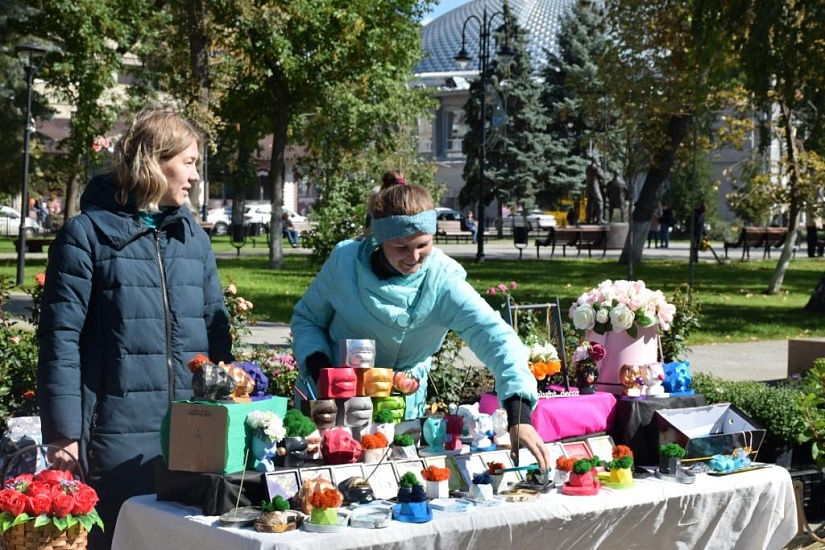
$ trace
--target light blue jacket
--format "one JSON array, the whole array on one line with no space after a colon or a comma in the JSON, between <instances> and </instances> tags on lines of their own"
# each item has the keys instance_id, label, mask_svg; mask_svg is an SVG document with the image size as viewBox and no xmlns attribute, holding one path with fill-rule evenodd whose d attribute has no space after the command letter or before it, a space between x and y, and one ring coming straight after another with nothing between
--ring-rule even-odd
<instances>
[{"instance_id":1,"label":"light blue jacket","mask_svg":"<svg viewBox=\"0 0 825 550\"><path fill-rule=\"evenodd\" d=\"M381 280L372 272L369 257L378 244L371 238L360 241L344 241L336 247L294 309L291 327L294 340L294 351L303 377L307 380L305 361L313 353L321 351L338 364L338 341L345 339L374 339L376 344L375 366L407 371L422 381L418 392L407 398L406 418L417 418L424 415L427 390L427 375L431 367L431 356L439 350L448 329L454 330L495 376L496 390L500 401L517 394L535 405L537 398L536 382L528 367L528 351L513 330L466 281L466 271L438 248L433 248L419 271L414 274Z\"/></svg>"}]
</instances>

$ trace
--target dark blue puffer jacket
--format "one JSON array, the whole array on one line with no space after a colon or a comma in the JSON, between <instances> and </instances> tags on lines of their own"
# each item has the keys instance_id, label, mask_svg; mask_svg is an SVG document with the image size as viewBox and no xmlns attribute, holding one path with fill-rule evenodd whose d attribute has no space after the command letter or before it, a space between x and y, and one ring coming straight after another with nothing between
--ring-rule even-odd
<instances>
[{"instance_id":1,"label":"dark blue puffer jacket","mask_svg":"<svg viewBox=\"0 0 825 550\"><path fill-rule=\"evenodd\" d=\"M81 214L67 221L50 247L39 329L38 393L44 443L62 438L79 439L81 460L90 476L116 471L119 475L136 475L160 455L159 429L169 401L191 397L191 374L186 365L195 354L205 354L215 361L232 361L228 319L210 240L185 207L169 213L157 229L148 228L134 207L123 207L115 201L115 181L109 176L94 177L81 198Z\"/></svg>"}]
</instances>

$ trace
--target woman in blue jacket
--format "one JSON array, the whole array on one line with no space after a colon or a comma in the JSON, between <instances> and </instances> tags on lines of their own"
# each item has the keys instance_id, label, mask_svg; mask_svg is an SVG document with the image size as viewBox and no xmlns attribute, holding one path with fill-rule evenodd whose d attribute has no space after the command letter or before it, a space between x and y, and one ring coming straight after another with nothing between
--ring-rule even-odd
<instances>
[{"instance_id":1,"label":"woman in blue jacket","mask_svg":"<svg viewBox=\"0 0 825 550\"><path fill-rule=\"evenodd\" d=\"M92 178L81 199L81 214L65 222L50 249L39 329L38 393L44 442L67 451L79 459L89 482L101 497L97 508L105 523L105 534L93 529L89 540L91 548L108 548L120 505L131 496L154 493L153 468L161 459L159 429L170 401L192 397L191 374L185 364L199 352L216 361L232 361L228 319L210 240L186 207L189 190L199 179L197 163L202 137L193 125L168 109L142 111L116 145L113 174ZM55 451L52 463L59 467L72 467L66 453Z\"/></svg>"},{"instance_id":2,"label":"woman in blue jacket","mask_svg":"<svg viewBox=\"0 0 825 550\"><path fill-rule=\"evenodd\" d=\"M371 234L364 239L340 242L294 309L291 326L296 357L305 380L317 381L320 369L335 365L339 341L343 339L374 339L376 344L375 365L406 371L421 381L419 390L407 398L406 418L418 418L424 414L431 357L439 349L448 330L454 329L495 375L497 394L508 414L511 440L518 440L536 456L540 467L546 467L549 459L540 437L530 423L530 413L537 400L536 382L528 367L528 351L513 330L466 281L466 273L460 265L432 245L436 228L436 214L431 196L425 188L401 182L386 182L370 202Z\"/></svg>"}]
</instances>

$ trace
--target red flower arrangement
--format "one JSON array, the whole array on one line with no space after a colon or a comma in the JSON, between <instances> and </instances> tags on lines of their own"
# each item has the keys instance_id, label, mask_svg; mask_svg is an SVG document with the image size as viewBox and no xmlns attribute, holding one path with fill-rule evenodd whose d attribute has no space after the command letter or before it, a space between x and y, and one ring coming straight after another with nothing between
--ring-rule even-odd
<instances>
[{"instance_id":1,"label":"red flower arrangement","mask_svg":"<svg viewBox=\"0 0 825 550\"><path fill-rule=\"evenodd\" d=\"M342 494L336 489L327 488L314 492L310 497L310 503L313 508L326 509L335 508L339 508L343 502Z\"/></svg>"},{"instance_id":2,"label":"red flower arrangement","mask_svg":"<svg viewBox=\"0 0 825 550\"><path fill-rule=\"evenodd\" d=\"M43 470L35 475L25 474L6 480L0 496L0 534L15 526L32 521L37 528L51 523L61 531L80 523L88 532L95 524L103 529L103 522L94 507L98 501L98 496L94 489L80 481L75 480L71 472L58 470Z\"/></svg>"},{"instance_id":3,"label":"red flower arrangement","mask_svg":"<svg viewBox=\"0 0 825 550\"><path fill-rule=\"evenodd\" d=\"M498 475L498 471L505 468L504 464L500 462L495 461L487 462L487 472L491 475Z\"/></svg>"},{"instance_id":4,"label":"red flower arrangement","mask_svg":"<svg viewBox=\"0 0 825 550\"><path fill-rule=\"evenodd\" d=\"M626 457L633 457L633 453L631 449L627 446L623 445L615 445L612 450L612 458L616 459L620 459Z\"/></svg>"},{"instance_id":5,"label":"red flower arrangement","mask_svg":"<svg viewBox=\"0 0 825 550\"><path fill-rule=\"evenodd\" d=\"M361 439L361 443L362 449L377 449L384 448L388 447L389 443L385 435L379 431L374 434L366 434L362 435Z\"/></svg>"},{"instance_id":6,"label":"red flower arrangement","mask_svg":"<svg viewBox=\"0 0 825 550\"><path fill-rule=\"evenodd\" d=\"M424 480L432 482L439 482L448 480L450 476L450 470L447 468L442 468L434 465L430 465L425 469L420 472Z\"/></svg>"},{"instance_id":7,"label":"red flower arrangement","mask_svg":"<svg viewBox=\"0 0 825 550\"><path fill-rule=\"evenodd\" d=\"M210 359L204 355L198 354L190 360L186 365L193 374L199 371L206 365L211 363Z\"/></svg>"},{"instance_id":8,"label":"red flower arrangement","mask_svg":"<svg viewBox=\"0 0 825 550\"><path fill-rule=\"evenodd\" d=\"M572 472L576 459L572 458L563 457L559 457L556 462L556 469L567 472Z\"/></svg>"}]
</instances>

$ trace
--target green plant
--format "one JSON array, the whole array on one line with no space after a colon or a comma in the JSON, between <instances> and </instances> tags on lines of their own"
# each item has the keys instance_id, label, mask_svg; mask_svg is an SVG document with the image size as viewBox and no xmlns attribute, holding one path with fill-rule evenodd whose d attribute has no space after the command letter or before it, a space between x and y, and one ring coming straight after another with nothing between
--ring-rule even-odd
<instances>
[{"instance_id":1,"label":"green plant","mask_svg":"<svg viewBox=\"0 0 825 550\"><path fill-rule=\"evenodd\" d=\"M36 396L36 375L39 347L35 332L17 326L18 322L6 313L5 306L10 296L9 292L13 285L7 278L3 277L0 280L0 417L4 425L8 418L18 416L28 416L37 415L39 411ZM42 293L40 281L33 291L38 299L35 303L38 314L32 314L30 320L35 328L39 319L39 297Z\"/></svg>"},{"instance_id":2,"label":"green plant","mask_svg":"<svg viewBox=\"0 0 825 550\"><path fill-rule=\"evenodd\" d=\"M573 472L577 474L585 474L591 471L594 467L598 460L588 459L577 459L573 466Z\"/></svg>"},{"instance_id":3,"label":"green plant","mask_svg":"<svg viewBox=\"0 0 825 550\"><path fill-rule=\"evenodd\" d=\"M381 409L376 415L374 420L378 424L386 424L394 422L394 417L392 412L385 409Z\"/></svg>"},{"instance_id":4,"label":"green plant","mask_svg":"<svg viewBox=\"0 0 825 550\"><path fill-rule=\"evenodd\" d=\"M400 478L399 483L399 487L407 488L411 488L417 485L421 485L421 484L416 476L413 472L407 472Z\"/></svg>"},{"instance_id":5,"label":"green plant","mask_svg":"<svg viewBox=\"0 0 825 550\"><path fill-rule=\"evenodd\" d=\"M802 383L802 391L801 406L804 416L804 430L803 435L804 439L812 441L812 456L818 469L825 467L825 357L814 360L813 367L805 373Z\"/></svg>"},{"instance_id":6,"label":"green plant","mask_svg":"<svg viewBox=\"0 0 825 550\"><path fill-rule=\"evenodd\" d=\"M284 417L283 423L286 430L286 437L305 437L316 431L316 425L312 420L297 409L289 409Z\"/></svg>"},{"instance_id":7,"label":"green plant","mask_svg":"<svg viewBox=\"0 0 825 550\"><path fill-rule=\"evenodd\" d=\"M662 348L662 354L665 362L679 361L684 360L686 352L691 351L687 346L688 338L693 331L700 328L699 317L701 310L701 306L696 296L686 283L675 288L673 292L671 302L676 308L676 312L673 317L669 331L660 332L659 336Z\"/></svg>"},{"instance_id":8,"label":"green plant","mask_svg":"<svg viewBox=\"0 0 825 550\"><path fill-rule=\"evenodd\" d=\"M254 307L253 303L238 295L236 286L230 278L229 284L223 289L224 300L229 316L230 333L233 344L233 349L239 349L242 345L243 338L249 336L251 332L248 325L255 322L250 317L250 313Z\"/></svg>"},{"instance_id":9,"label":"green plant","mask_svg":"<svg viewBox=\"0 0 825 550\"><path fill-rule=\"evenodd\" d=\"M786 385L769 386L761 382L751 381L734 381L726 380L710 375L701 373L694 376L693 388L704 395L708 403L731 403L756 422L766 430L766 438L775 443L793 445L804 441L805 423L805 412L803 406L803 392L793 387Z\"/></svg>"},{"instance_id":10,"label":"green plant","mask_svg":"<svg viewBox=\"0 0 825 550\"><path fill-rule=\"evenodd\" d=\"M263 500L260 505L262 512L281 512L286 511L290 509L290 503L283 497L278 494L275 498L270 501Z\"/></svg>"},{"instance_id":11,"label":"green plant","mask_svg":"<svg viewBox=\"0 0 825 550\"><path fill-rule=\"evenodd\" d=\"M408 447L414 445L414 441L413 437L408 434L396 434L393 439L393 445L400 447Z\"/></svg>"},{"instance_id":12,"label":"green plant","mask_svg":"<svg viewBox=\"0 0 825 550\"><path fill-rule=\"evenodd\" d=\"M290 341L285 346L275 347L257 345L235 354L238 361L256 363L268 380L268 385L266 393L287 398L292 403L294 386L299 374L297 363L293 355Z\"/></svg>"},{"instance_id":13,"label":"green plant","mask_svg":"<svg viewBox=\"0 0 825 550\"><path fill-rule=\"evenodd\" d=\"M622 469L628 469L633 467L634 460L632 456L625 456L621 458L612 459L609 464L609 470Z\"/></svg>"},{"instance_id":14,"label":"green plant","mask_svg":"<svg viewBox=\"0 0 825 550\"><path fill-rule=\"evenodd\" d=\"M659 445L659 455L670 458L682 458L685 456L686 450L677 443L667 443L669 444Z\"/></svg>"},{"instance_id":15,"label":"green plant","mask_svg":"<svg viewBox=\"0 0 825 550\"><path fill-rule=\"evenodd\" d=\"M460 355L464 342L453 330L448 332L440 349L433 357L428 380L428 402L445 412L449 403L461 404L474 402L478 400L481 394L492 389L494 385L494 378L488 370L465 365L457 366L461 361Z\"/></svg>"}]
</instances>

